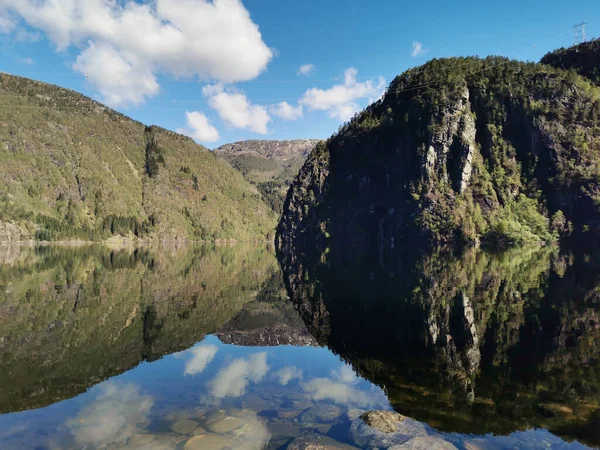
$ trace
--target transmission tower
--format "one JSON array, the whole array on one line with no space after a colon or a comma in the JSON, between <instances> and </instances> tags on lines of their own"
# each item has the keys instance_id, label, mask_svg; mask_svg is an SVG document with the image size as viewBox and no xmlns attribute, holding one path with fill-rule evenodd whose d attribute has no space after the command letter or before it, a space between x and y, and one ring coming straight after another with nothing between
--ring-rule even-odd
<instances>
[{"instance_id":1,"label":"transmission tower","mask_svg":"<svg viewBox=\"0 0 600 450\"><path fill-rule=\"evenodd\" d=\"M575 34L575 42L579 44L585 42L586 38L585 27L587 25L586 21L581 23L574 26L573 27Z\"/></svg>"}]
</instances>

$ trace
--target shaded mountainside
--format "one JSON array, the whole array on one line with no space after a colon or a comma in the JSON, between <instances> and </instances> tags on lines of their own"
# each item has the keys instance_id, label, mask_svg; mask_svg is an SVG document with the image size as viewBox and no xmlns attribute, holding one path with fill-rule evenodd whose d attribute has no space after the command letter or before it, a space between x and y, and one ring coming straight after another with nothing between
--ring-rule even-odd
<instances>
[{"instance_id":1,"label":"shaded mountainside","mask_svg":"<svg viewBox=\"0 0 600 450\"><path fill-rule=\"evenodd\" d=\"M257 189L245 181L241 175L207 149L194 143L191 139L157 127L147 127L73 91L15 76L0 73L0 240L40 239L45 240L71 239L101 240L116 235L152 239L252 240L263 239L275 226L276 216L263 201Z\"/></svg>"},{"instance_id":2,"label":"shaded mountainside","mask_svg":"<svg viewBox=\"0 0 600 450\"><path fill-rule=\"evenodd\" d=\"M472 249L459 256L443 251L411 255L406 252L365 253L344 245L334 245L322 254L280 255L289 294L313 336L352 365L359 374L383 388L394 408L401 413L425 422L440 430L474 434L505 435L517 430L542 427L562 436L598 445L600 436L597 431L600 420L600 315L598 309L600 298L600 254L562 254L554 247L528 246L495 254Z\"/></svg>"},{"instance_id":3,"label":"shaded mountainside","mask_svg":"<svg viewBox=\"0 0 600 450\"><path fill-rule=\"evenodd\" d=\"M519 62L497 57L482 59L470 57L433 60L396 78L383 98L358 114L325 143L318 144L289 190L278 230L279 247L326 246L330 240L378 247L405 239L427 243L454 242L476 244L482 241L498 246L527 242L550 241L572 233L596 240L600 235L600 89L581 76L545 65Z\"/></svg>"},{"instance_id":4,"label":"shaded mountainside","mask_svg":"<svg viewBox=\"0 0 600 450\"><path fill-rule=\"evenodd\" d=\"M301 140L275 141L271 140L250 140L227 144L215 149L216 154L227 161L245 177L251 183L257 186L265 199L277 214L281 214L284 198L291 183L308 155L320 140L305 139Z\"/></svg>"},{"instance_id":5,"label":"shaded mountainside","mask_svg":"<svg viewBox=\"0 0 600 450\"><path fill-rule=\"evenodd\" d=\"M600 84L600 39L590 41L568 48L562 48L547 54L542 58L541 63L549 65L566 70L574 70L581 75L590 79L599 86Z\"/></svg>"},{"instance_id":6,"label":"shaded mountainside","mask_svg":"<svg viewBox=\"0 0 600 450\"><path fill-rule=\"evenodd\" d=\"M39 408L77 395L100 382L131 369L144 361L153 361L167 354L187 349L210 333L214 333L239 313L246 304L255 300L280 272L272 247L238 244L234 246L166 246L131 249L110 249L103 246L70 248L66 247L0 247L0 377L3 381L0 391L0 413L6 413L26 409Z\"/></svg>"}]
</instances>

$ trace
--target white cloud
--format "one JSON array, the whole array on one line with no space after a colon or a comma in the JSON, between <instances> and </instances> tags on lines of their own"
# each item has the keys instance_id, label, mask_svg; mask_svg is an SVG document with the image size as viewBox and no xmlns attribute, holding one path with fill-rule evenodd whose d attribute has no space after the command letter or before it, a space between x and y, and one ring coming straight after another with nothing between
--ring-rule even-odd
<instances>
[{"instance_id":1,"label":"white cloud","mask_svg":"<svg viewBox=\"0 0 600 450\"><path fill-rule=\"evenodd\" d=\"M385 88L385 81L381 76L376 80L371 79L364 82L357 82L356 78L358 71L354 68L349 68L345 71L343 84L338 84L326 90L316 88L312 88L306 91L299 103L313 110L327 111L328 115L332 118L337 118L343 121L349 120L361 107L356 103L359 99L377 98L382 94Z\"/></svg>"},{"instance_id":2,"label":"white cloud","mask_svg":"<svg viewBox=\"0 0 600 450\"><path fill-rule=\"evenodd\" d=\"M203 93L208 99L209 106L216 111L224 122L236 128L245 129L261 134L268 134L268 129L267 125L272 120L265 107L260 105L253 105L244 93L232 88L226 90L222 84L204 86Z\"/></svg>"},{"instance_id":3,"label":"white cloud","mask_svg":"<svg viewBox=\"0 0 600 450\"><path fill-rule=\"evenodd\" d=\"M218 347L214 345L201 345L201 346L193 348L189 351L192 355L192 358L186 362L184 371L185 375L195 375L200 373L204 371L207 366L214 358L218 350Z\"/></svg>"},{"instance_id":4,"label":"white cloud","mask_svg":"<svg viewBox=\"0 0 600 450\"><path fill-rule=\"evenodd\" d=\"M187 135L200 142L216 142L220 137L218 130L213 126L210 123L209 119L203 113L194 111L195 112L186 112L186 118L189 129L183 128L178 129L177 132Z\"/></svg>"},{"instance_id":5,"label":"white cloud","mask_svg":"<svg viewBox=\"0 0 600 450\"><path fill-rule=\"evenodd\" d=\"M232 397L238 397L244 395L247 385L251 382L257 383L265 377L268 370L267 359L267 353L263 352L252 355L246 359L235 359L231 364L226 367L221 369L210 383L212 395L217 398Z\"/></svg>"},{"instance_id":6,"label":"white cloud","mask_svg":"<svg viewBox=\"0 0 600 450\"><path fill-rule=\"evenodd\" d=\"M350 384L356 384L359 380L352 368L352 367L347 365L343 365L336 371L332 371L332 376L339 380L343 383Z\"/></svg>"},{"instance_id":7,"label":"white cloud","mask_svg":"<svg viewBox=\"0 0 600 450\"><path fill-rule=\"evenodd\" d=\"M288 366L290 367L285 367L274 373L275 376L278 380L280 385L287 385L291 381L295 379L301 380L303 377L303 371L295 366Z\"/></svg>"},{"instance_id":8,"label":"white cloud","mask_svg":"<svg viewBox=\"0 0 600 450\"><path fill-rule=\"evenodd\" d=\"M270 111L272 114L285 120L293 121L299 119L303 117L303 106L301 105L294 107L285 101L271 107Z\"/></svg>"},{"instance_id":9,"label":"white cloud","mask_svg":"<svg viewBox=\"0 0 600 450\"><path fill-rule=\"evenodd\" d=\"M0 1L0 33L9 33L15 29L16 25L16 24L8 14L5 10L2 9L2 4Z\"/></svg>"},{"instance_id":10,"label":"white cloud","mask_svg":"<svg viewBox=\"0 0 600 450\"><path fill-rule=\"evenodd\" d=\"M273 57L273 52L263 41L259 29L240 0L147 0L142 4L135 0L0 0L0 32L15 31L15 18L22 20L28 27L43 31L59 50L92 42L86 51L89 57L89 48L109 49L118 62L107 67L104 71L111 78L111 82L100 84L99 76L94 85L103 87L102 95L126 101L122 87L113 80L121 74L124 60L130 68L129 84L136 92L135 101L156 94L158 88L148 89L148 78L155 80L156 74L161 73L177 76L196 76L202 79L230 82L254 79L264 70Z\"/></svg>"},{"instance_id":11,"label":"white cloud","mask_svg":"<svg viewBox=\"0 0 600 450\"><path fill-rule=\"evenodd\" d=\"M148 416L154 400L149 396L140 395L137 385L129 384L122 385L112 382L108 382L100 387L100 393L96 399L85 407L81 411L75 418L66 422L80 448L105 448L117 444L124 444L130 437L139 432L148 424Z\"/></svg>"},{"instance_id":12,"label":"white cloud","mask_svg":"<svg viewBox=\"0 0 600 450\"><path fill-rule=\"evenodd\" d=\"M299 69L297 73L299 75L304 76L308 76L316 69L315 65L311 64L303 64Z\"/></svg>"},{"instance_id":13,"label":"white cloud","mask_svg":"<svg viewBox=\"0 0 600 450\"><path fill-rule=\"evenodd\" d=\"M427 50L423 48L423 44L418 41L416 41L412 43L412 49L411 56L414 58L423 54L427 52Z\"/></svg>"},{"instance_id":14,"label":"white cloud","mask_svg":"<svg viewBox=\"0 0 600 450\"><path fill-rule=\"evenodd\" d=\"M131 105L138 105L144 102L147 97L155 95L159 92L160 87L151 69L134 55L120 51L108 45L90 42L88 47L78 56L73 68L88 78L89 82L97 89L107 103L113 106Z\"/></svg>"},{"instance_id":15,"label":"white cloud","mask_svg":"<svg viewBox=\"0 0 600 450\"><path fill-rule=\"evenodd\" d=\"M19 62L26 65L31 65L35 64L35 60L31 58L27 57L25 58L21 58L20 57Z\"/></svg>"}]
</instances>

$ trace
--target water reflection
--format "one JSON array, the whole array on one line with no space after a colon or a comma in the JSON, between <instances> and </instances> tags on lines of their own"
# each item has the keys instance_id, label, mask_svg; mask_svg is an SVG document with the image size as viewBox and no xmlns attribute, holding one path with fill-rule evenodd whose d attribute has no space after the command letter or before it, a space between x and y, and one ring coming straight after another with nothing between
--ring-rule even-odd
<instances>
[{"instance_id":1,"label":"water reflection","mask_svg":"<svg viewBox=\"0 0 600 450\"><path fill-rule=\"evenodd\" d=\"M425 255L368 255L333 248L321 255L280 255L283 273L271 247L162 246L142 248L72 247L12 247L0 254L0 412L0 449L267 449L302 448L302 444L364 447L385 442L464 450L520 448L584 449L583 445L564 441L578 439L592 445L600 443L600 371L597 360L600 259L596 255L568 254L552 248L520 250L496 255L475 251L460 255L439 252ZM402 426L412 434L389 439L367 430L358 415L367 410L393 408L412 418Z\"/></svg>"},{"instance_id":2,"label":"water reflection","mask_svg":"<svg viewBox=\"0 0 600 450\"><path fill-rule=\"evenodd\" d=\"M599 290L600 258L598 254L565 254L554 248L527 248L496 254L473 250L461 255L440 251L427 254L378 254L358 253L347 248L331 248L319 255L280 255L288 289L311 334L350 363L359 374L382 387L396 410L445 431L478 434L493 433L502 435L532 427L542 427L569 438L582 439L593 444L600 444L597 426L600 415L600 369L597 364L600 340Z\"/></svg>"}]
</instances>

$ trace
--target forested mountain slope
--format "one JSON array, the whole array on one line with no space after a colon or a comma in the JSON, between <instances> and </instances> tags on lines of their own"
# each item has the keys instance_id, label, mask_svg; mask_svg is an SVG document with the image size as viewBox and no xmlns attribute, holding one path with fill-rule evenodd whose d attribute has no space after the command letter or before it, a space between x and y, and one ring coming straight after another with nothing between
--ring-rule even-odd
<instances>
[{"instance_id":1,"label":"forested mountain slope","mask_svg":"<svg viewBox=\"0 0 600 450\"><path fill-rule=\"evenodd\" d=\"M573 233L589 240L597 240L600 235L600 88L573 71L565 71L541 64L526 63L495 57L483 59L471 57L432 60L397 77L391 84L385 96L358 114L336 134L313 151L288 193L278 231L279 246L326 246L329 240L381 246L403 239L425 243L486 243L499 246L528 242L550 241Z\"/></svg>"},{"instance_id":2,"label":"forested mountain slope","mask_svg":"<svg viewBox=\"0 0 600 450\"><path fill-rule=\"evenodd\" d=\"M571 69L584 76L591 79L595 84L600 85L600 39L590 41L568 48L562 48L547 54L542 58L541 63L551 65L555 67L567 70Z\"/></svg>"},{"instance_id":3,"label":"forested mountain slope","mask_svg":"<svg viewBox=\"0 0 600 450\"><path fill-rule=\"evenodd\" d=\"M19 240L34 239L51 240L70 239L101 240L116 235L149 239L253 240L264 238L275 227L276 216L263 201L259 192L225 162L215 157L213 153L184 136L156 127L147 127L75 92L32 80L0 73L0 240Z\"/></svg>"}]
</instances>

